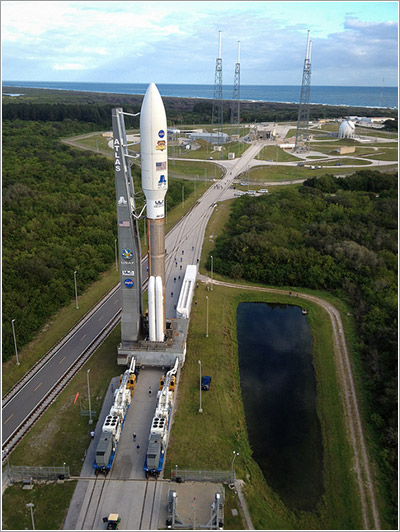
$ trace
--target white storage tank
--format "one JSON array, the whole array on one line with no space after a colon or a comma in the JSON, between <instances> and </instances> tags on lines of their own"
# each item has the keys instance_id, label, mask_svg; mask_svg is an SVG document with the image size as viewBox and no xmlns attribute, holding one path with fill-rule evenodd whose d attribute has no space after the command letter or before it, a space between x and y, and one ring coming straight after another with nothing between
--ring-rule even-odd
<instances>
[{"instance_id":1,"label":"white storage tank","mask_svg":"<svg viewBox=\"0 0 400 532\"><path fill-rule=\"evenodd\" d=\"M350 120L344 120L341 124L339 128L339 138L354 138L355 131L355 127L354 123Z\"/></svg>"}]
</instances>

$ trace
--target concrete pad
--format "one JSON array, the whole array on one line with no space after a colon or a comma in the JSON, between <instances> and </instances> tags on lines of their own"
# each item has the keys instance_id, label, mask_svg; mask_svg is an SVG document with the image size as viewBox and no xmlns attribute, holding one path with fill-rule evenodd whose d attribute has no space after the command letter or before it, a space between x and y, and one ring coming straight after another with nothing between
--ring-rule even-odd
<instances>
[{"instance_id":1,"label":"concrete pad","mask_svg":"<svg viewBox=\"0 0 400 532\"><path fill-rule=\"evenodd\" d=\"M177 495L177 510L185 524L193 528L193 523L197 529L201 525L205 525L210 521L212 508L211 507L217 492L224 494L224 488L221 483L201 482L195 482L189 481L182 483L178 483L169 481L163 483L163 489L161 497L160 510L158 524L159 529L166 527L168 494L170 490L176 491Z\"/></svg>"}]
</instances>

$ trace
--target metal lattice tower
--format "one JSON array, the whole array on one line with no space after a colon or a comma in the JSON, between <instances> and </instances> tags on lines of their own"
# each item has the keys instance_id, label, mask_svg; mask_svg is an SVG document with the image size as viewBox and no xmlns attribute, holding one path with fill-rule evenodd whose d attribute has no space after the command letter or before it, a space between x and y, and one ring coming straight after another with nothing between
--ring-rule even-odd
<instances>
[{"instance_id":1,"label":"metal lattice tower","mask_svg":"<svg viewBox=\"0 0 400 532\"><path fill-rule=\"evenodd\" d=\"M304 63L300 100L297 125L295 146L294 151L308 151L309 147L309 115L310 109L309 105L310 97L311 67L311 47L312 43L310 40L310 30L308 30L307 39L306 55Z\"/></svg>"},{"instance_id":2,"label":"metal lattice tower","mask_svg":"<svg viewBox=\"0 0 400 532\"><path fill-rule=\"evenodd\" d=\"M212 112L212 127L215 123L217 126L217 144L220 145L220 134L222 133L223 113L222 90L222 69L221 46L221 31L219 31L219 49L218 56L216 60L215 74L214 87L214 96ZM222 156L222 150L221 152L221 158Z\"/></svg>"},{"instance_id":3,"label":"metal lattice tower","mask_svg":"<svg viewBox=\"0 0 400 532\"><path fill-rule=\"evenodd\" d=\"M235 66L234 81L232 102L231 111L231 129L237 129L238 134L240 135L240 41L238 41L238 58Z\"/></svg>"}]
</instances>

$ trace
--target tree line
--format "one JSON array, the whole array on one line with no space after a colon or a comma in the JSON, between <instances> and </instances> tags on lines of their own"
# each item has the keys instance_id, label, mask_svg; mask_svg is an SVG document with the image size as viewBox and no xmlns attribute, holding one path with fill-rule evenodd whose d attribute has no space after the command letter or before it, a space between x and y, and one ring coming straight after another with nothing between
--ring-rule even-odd
<instances>
[{"instance_id":1,"label":"tree line","mask_svg":"<svg viewBox=\"0 0 400 532\"><path fill-rule=\"evenodd\" d=\"M90 93L75 91L59 91L48 89L42 89L24 88L24 95L8 100L3 98L3 118L11 120L17 119L26 120L51 121L77 120L94 124L109 129L111 111L112 107L123 107L125 111L134 114L140 111L143 96L138 95L103 93ZM211 124L213 103L211 99L164 97L163 100L166 110L169 125L190 124ZM242 101L241 106L241 123L254 122L296 121L298 116L298 104L274 102L256 102ZM316 120L322 118L337 118L349 115L368 116L389 116L397 119L397 109L391 109L334 106L310 104L310 120ZM223 123L230 123L232 101L223 100ZM139 118L129 118L129 127L139 128ZM7 88L12 92L14 89Z\"/></svg>"},{"instance_id":2,"label":"tree line","mask_svg":"<svg viewBox=\"0 0 400 532\"><path fill-rule=\"evenodd\" d=\"M327 290L347 301L352 307L358 334L358 345L365 377L362 383L368 404L367 421L375 436L375 449L384 479L384 495L388 504L389 521L395 522L397 502L397 379L397 206L397 174L387 174L365 169L344 179L329 175L319 178L308 179L299 190L276 191L272 195L254 198L245 195L234 202L228 226L216 242L216 248L213 252L215 271L227 276L275 286L302 287Z\"/></svg>"}]
</instances>

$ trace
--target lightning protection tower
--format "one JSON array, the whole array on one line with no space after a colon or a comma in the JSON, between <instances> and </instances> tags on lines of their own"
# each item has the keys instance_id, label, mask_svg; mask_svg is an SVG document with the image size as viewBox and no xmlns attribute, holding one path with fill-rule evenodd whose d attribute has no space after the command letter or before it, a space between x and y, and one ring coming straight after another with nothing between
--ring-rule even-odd
<instances>
[{"instance_id":1,"label":"lightning protection tower","mask_svg":"<svg viewBox=\"0 0 400 532\"><path fill-rule=\"evenodd\" d=\"M237 134L241 135L240 134L240 41L238 41L238 57L235 66L234 81L232 102L231 111L231 127L232 131L237 129Z\"/></svg>"},{"instance_id":2,"label":"lightning protection tower","mask_svg":"<svg viewBox=\"0 0 400 532\"><path fill-rule=\"evenodd\" d=\"M312 43L310 40L310 30L308 30L307 38L306 55L304 63L300 101L297 126L295 146L294 151L307 151L309 148L309 113L310 109L309 105L310 95L311 67L311 47Z\"/></svg>"},{"instance_id":3,"label":"lightning protection tower","mask_svg":"<svg viewBox=\"0 0 400 532\"><path fill-rule=\"evenodd\" d=\"M217 125L217 143L219 147L222 136L223 111L222 92L222 69L221 46L221 31L219 31L219 47L218 56L216 60L215 74L214 87L214 94L212 114L212 126ZM222 157L222 150L221 153L221 159Z\"/></svg>"}]
</instances>

